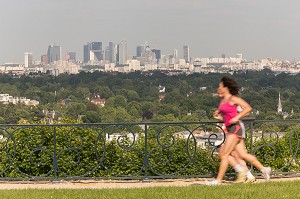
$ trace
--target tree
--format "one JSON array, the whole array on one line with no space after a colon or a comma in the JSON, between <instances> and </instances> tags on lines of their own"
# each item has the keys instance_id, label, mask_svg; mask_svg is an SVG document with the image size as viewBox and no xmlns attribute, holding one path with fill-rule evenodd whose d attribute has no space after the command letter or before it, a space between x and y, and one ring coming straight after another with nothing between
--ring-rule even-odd
<instances>
[{"instance_id":1,"label":"tree","mask_svg":"<svg viewBox=\"0 0 300 199\"><path fill-rule=\"evenodd\" d=\"M117 95L114 97L109 98L108 103L111 106L116 108L119 107L126 108L127 106L127 101L125 97L121 95Z\"/></svg>"},{"instance_id":2,"label":"tree","mask_svg":"<svg viewBox=\"0 0 300 199\"><path fill-rule=\"evenodd\" d=\"M100 123L102 121L100 113L95 111L87 111L85 117L83 117L83 121L86 123Z\"/></svg>"},{"instance_id":3,"label":"tree","mask_svg":"<svg viewBox=\"0 0 300 199\"><path fill-rule=\"evenodd\" d=\"M80 100L85 100L89 99L91 95L90 90L89 88L85 87L80 87L75 90L77 91L76 94L77 98L82 99Z\"/></svg>"},{"instance_id":4,"label":"tree","mask_svg":"<svg viewBox=\"0 0 300 199\"><path fill-rule=\"evenodd\" d=\"M139 101L140 99L140 97L138 93L134 90L128 90L126 93L126 97L129 102L134 101Z\"/></svg>"},{"instance_id":5,"label":"tree","mask_svg":"<svg viewBox=\"0 0 300 199\"><path fill-rule=\"evenodd\" d=\"M86 107L84 103L81 103L73 102L69 105L68 105L65 113L66 115L71 116L74 118L77 118L79 114L80 115L84 115L86 112Z\"/></svg>"}]
</instances>

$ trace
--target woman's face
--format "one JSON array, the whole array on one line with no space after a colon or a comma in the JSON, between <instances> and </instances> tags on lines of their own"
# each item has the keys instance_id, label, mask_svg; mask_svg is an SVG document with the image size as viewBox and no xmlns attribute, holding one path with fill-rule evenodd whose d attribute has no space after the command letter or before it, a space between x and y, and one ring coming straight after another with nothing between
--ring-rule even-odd
<instances>
[{"instance_id":1,"label":"woman's face","mask_svg":"<svg viewBox=\"0 0 300 199\"><path fill-rule=\"evenodd\" d=\"M217 92L219 97L222 98L223 98L223 92L222 94L219 88L218 87Z\"/></svg>"},{"instance_id":2,"label":"woman's face","mask_svg":"<svg viewBox=\"0 0 300 199\"><path fill-rule=\"evenodd\" d=\"M221 96L219 95L224 96L224 92L228 91L228 88L226 87L224 87L223 82L220 82L219 84L218 91L218 95Z\"/></svg>"}]
</instances>

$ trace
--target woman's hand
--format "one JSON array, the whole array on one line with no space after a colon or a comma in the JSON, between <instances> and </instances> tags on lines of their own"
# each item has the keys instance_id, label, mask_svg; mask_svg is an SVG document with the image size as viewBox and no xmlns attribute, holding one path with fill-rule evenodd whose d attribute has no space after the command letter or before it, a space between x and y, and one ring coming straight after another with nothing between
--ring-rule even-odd
<instances>
[{"instance_id":1,"label":"woman's hand","mask_svg":"<svg viewBox=\"0 0 300 199\"><path fill-rule=\"evenodd\" d=\"M215 119L219 119L222 120L222 117L219 110L215 110L217 111L214 111L213 116Z\"/></svg>"}]
</instances>

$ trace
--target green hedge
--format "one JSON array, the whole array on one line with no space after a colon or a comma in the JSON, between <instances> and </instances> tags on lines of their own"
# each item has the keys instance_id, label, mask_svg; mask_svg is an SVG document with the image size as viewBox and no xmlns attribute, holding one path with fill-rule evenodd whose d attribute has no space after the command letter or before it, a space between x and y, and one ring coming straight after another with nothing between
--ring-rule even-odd
<instances>
[{"instance_id":1,"label":"green hedge","mask_svg":"<svg viewBox=\"0 0 300 199\"><path fill-rule=\"evenodd\" d=\"M158 128L150 127L147 131L147 143L145 143L145 136L142 130L136 126L127 127L121 126L113 126L108 128L83 126L56 126L54 131L54 126L23 126L25 127L10 128L6 129L5 138L0 143L0 171L2 177L10 177L14 178L21 177L69 177L73 176L102 177L104 178L125 176L129 177L138 176L144 176L146 171L148 176L180 176L185 175L189 176L213 174L217 172L219 163L213 160L211 156L211 150L207 148L196 147L195 140L191 137L187 139L176 136L172 133L186 128L178 127ZM273 170L288 172L293 171L300 171L299 164L299 152L297 151L299 146L299 128L295 129L291 129L284 137L277 139L271 137L268 141L260 139L254 140L253 151L259 160L265 165L271 166ZM112 136L115 132L124 136L108 141L107 134ZM134 141L128 137L128 134L137 136ZM250 148L248 139L246 148ZM228 172L233 172L231 168ZM56 148L56 154L53 152ZM57 159L53 158L55 155Z\"/></svg>"}]
</instances>

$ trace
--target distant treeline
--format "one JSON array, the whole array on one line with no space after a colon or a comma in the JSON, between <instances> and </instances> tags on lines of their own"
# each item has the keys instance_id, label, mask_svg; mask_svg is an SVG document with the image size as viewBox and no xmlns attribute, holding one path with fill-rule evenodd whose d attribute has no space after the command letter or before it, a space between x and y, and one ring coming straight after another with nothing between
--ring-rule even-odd
<instances>
[{"instance_id":1,"label":"distant treeline","mask_svg":"<svg viewBox=\"0 0 300 199\"><path fill-rule=\"evenodd\" d=\"M282 115L277 114L278 97L280 92L283 111L288 113L288 118L300 118L300 74L294 75L282 73L278 74L267 69L260 71L234 72L230 74L218 74L214 73L204 74L195 73L189 75L181 74L172 76L157 71L150 73L133 72L129 73L106 73L100 72L88 73L82 72L75 75L62 74L58 76L43 75L39 76L14 76L6 74L0 74L0 93L6 93L12 96L24 97L40 101L40 105L36 107L29 107L21 104L13 105L1 105L0 112L0 123L17 123L21 121L34 122L39 122L46 117L45 111L55 111L55 121L59 118L70 118L75 120L79 118L84 122L98 123L103 122L162 121L183 121L208 120L212 119L212 113L218 104L218 98L213 96L216 91L219 80L225 75L234 77L242 88L240 94L259 114L254 117L265 119L281 119ZM105 99L105 107L91 103L91 100L97 98ZM165 93L159 93L159 86L165 87Z\"/></svg>"}]
</instances>

